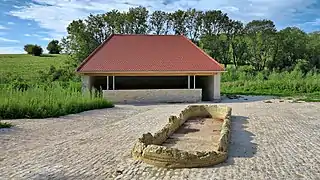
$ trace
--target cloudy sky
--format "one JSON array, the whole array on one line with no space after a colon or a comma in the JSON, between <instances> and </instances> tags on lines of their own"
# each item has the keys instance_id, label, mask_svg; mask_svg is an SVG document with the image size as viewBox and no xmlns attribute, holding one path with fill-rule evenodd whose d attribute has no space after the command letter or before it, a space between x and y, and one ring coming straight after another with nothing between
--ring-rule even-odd
<instances>
[{"instance_id":1,"label":"cloudy sky","mask_svg":"<svg viewBox=\"0 0 320 180\"><path fill-rule=\"evenodd\" d=\"M277 29L281 29L287 26L297 26L308 32L316 30L320 30L320 0L0 0L0 54L19 53L23 53L23 46L28 43L39 44L45 49L48 42L53 39L59 39L66 34L66 26L73 20L86 17L91 13L102 13L113 9L117 9L121 11L125 11L129 9L127 8L141 5L148 8L149 11L157 10L172 11L179 9L195 8L200 10L219 9L227 13L231 18L247 22L254 19L270 19L275 22Z\"/></svg>"}]
</instances>

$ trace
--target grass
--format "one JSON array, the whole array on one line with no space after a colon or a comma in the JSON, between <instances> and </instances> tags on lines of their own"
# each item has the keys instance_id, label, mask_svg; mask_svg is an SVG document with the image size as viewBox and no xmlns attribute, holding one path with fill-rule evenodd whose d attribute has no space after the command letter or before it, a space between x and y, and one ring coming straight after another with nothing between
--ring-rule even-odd
<instances>
[{"instance_id":1,"label":"grass","mask_svg":"<svg viewBox=\"0 0 320 180\"><path fill-rule=\"evenodd\" d=\"M254 95L272 95L284 97L290 96L295 97L301 100L308 101L320 102L320 73L312 73L310 72L305 75L298 70L296 70L289 72L261 72L254 74L240 70L236 71L232 69L228 69L230 70L222 76L221 92L224 94L231 94Z\"/></svg>"},{"instance_id":2,"label":"grass","mask_svg":"<svg viewBox=\"0 0 320 180\"><path fill-rule=\"evenodd\" d=\"M0 129L3 128L11 128L13 125L11 123L3 122L0 121Z\"/></svg>"},{"instance_id":3,"label":"grass","mask_svg":"<svg viewBox=\"0 0 320 180\"><path fill-rule=\"evenodd\" d=\"M65 88L59 85L59 82L49 86L45 86L33 87L28 89L24 91L13 89L9 87L4 88L0 89L0 119L8 119L31 118L39 118L56 117L69 114L78 113L84 111L93 109L108 108L113 107L113 104L107 101L102 98L96 97L92 97L88 94L83 94L76 88Z\"/></svg>"},{"instance_id":4,"label":"grass","mask_svg":"<svg viewBox=\"0 0 320 180\"><path fill-rule=\"evenodd\" d=\"M8 75L9 74L21 77L23 79L30 80L36 76L36 72L40 70L44 70L48 69L51 65L58 67L62 66L67 59L68 57L65 55L44 55L39 57L26 54L1 54L0 57L0 77L3 77Z\"/></svg>"}]
</instances>

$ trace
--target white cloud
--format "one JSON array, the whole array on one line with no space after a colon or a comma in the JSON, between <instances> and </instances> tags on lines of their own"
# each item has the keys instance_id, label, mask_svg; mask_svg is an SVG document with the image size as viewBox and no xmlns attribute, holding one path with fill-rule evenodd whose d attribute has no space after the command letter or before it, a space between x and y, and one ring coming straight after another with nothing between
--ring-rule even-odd
<instances>
[{"instance_id":1,"label":"white cloud","mask_svg":"<svg viewBox=\"0 0 320 180\"><path fill-rule=\"evenodd\" d=\"M45 37L46 38L41 38L41 40L47 41L51 41L52 39L53 38L49 38Z\"/></svg>"},{"instance_id":2,"label":"white cloud","mask_svg":"<svg viewBox=\"0 0 320 180\"><path fill-rule=\"evenodd\" d=\"M296 12L309 13L318 13L316 12L312 12L309 8L312 4L317 2L317 0L236 0L219 0L215 1L211 0L166 0L166 2L172 2L164 4L165 0L97 0L93 1L87 0L83 1L41 0L33 0L34 3L30 3L26 6L15 7L17 8L9 12L10 15L23 19L35 21L41 27L49 30L48 35L55 39L60 38L66 34L66 26L73 20L85 18L91 13L100 13L115 9L122 11L127 10L131 7L141 5L148 8L149 11L159 10L168 11L174 11L178 9L196 8L201 10L220 9L225 12L228 13L231 18L245 22L255 19L270 19L276 22L276 24L292 24L292 22L296 16Z\"/></svg>"},{"instance_id":3,"label":"white cloud","mask_svg":"<svg viewBox=\"0 0 320 180\"><path fill-rule=\"evenodd\" d=\"M0 30L4 30L8 29L8 28L2 25L0 25Z\"/></svg>"},{"instance_id":4,"label":"white cloud","mask_svg":"<svg viewBox=\"0 0 320 180\"><path fill-rule=\"evenodd\" d=\"M32 36L29 34L24 34L24 36L28 37Z\"/></svg>"},{"instance_id":5,"label":"white cloud","mask_svg":"<svg viewBox=\"0 0 320 180\"><path fill-rule=\"evenodd\" d=\"M1 37L0 36L0 41L12 43L19 43L20 41L19 40L9 39Z\"/></svg>"},{"instance_id":6,"label":"white cloud","mask_svg":"<svg viewBox=\"0 0 320 180\"><path fill-rule=\"evenodd\" d=\"M12 22L9 22L6 24L10 25L14 25L16 23Z\"/></svg>"},{"instance_id":7,"label":"white cloud","mask_svg":"<svg viewBox=\"0 0 320 180\"><path fill-rule=\"evenodd\" d=\"M25 53L23 49L24 48L18 47L0 47L0 54L20 54Z\"/></svg>"}]
</instances>

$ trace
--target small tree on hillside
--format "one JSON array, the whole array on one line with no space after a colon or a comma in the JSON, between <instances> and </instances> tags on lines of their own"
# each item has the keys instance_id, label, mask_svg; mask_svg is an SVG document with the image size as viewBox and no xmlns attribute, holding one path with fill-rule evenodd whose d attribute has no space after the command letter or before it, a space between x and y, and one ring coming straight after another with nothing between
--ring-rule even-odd
<instances>
[{"instance_id":1,"label":"small tree on hillside","mask_svg":"<svg viewBox=\"0 0 320 180\"><path fill-rule=\"evenodd\" d=\"M48 52L49 50L49 54L59 54L62 48L61 47L59 44L59 41L57 40L53 40L50 42L49 43L47 47Z\"/></svg>"},{"instance_id":2,"label":"small tree on hillside","mask_svg":"<svg viewBox=\"0 0 320 180\"><path fill-rule=\"evenodd\" d=\"M33 44L26 44L24 47L24 51L28 52L26 53L28 54L32 54L32 50L34 46Z\"/></svg>"},{"instance_id":3,"label":"small tree on hillside","mask_svg":"<svg viewBox=\"0 0 320 180\"><path fill-rule=\"evenodd\" d=\"M40 47L42 46L34 45L32 49L32 54L35 56L39 56L43 53L43 49Z\"/></svg>"}]
</instances>

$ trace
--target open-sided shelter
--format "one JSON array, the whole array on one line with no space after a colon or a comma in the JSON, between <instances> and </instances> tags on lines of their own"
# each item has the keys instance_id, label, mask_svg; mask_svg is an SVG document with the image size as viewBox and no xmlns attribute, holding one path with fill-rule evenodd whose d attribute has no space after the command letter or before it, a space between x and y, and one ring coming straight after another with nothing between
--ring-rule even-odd
<instances>
[{"instance_id":1,"label":"open-sided shelter","mask_svg":"<svg viewBox=\"0 0 320 180\"><path fill-rule=\"evenodd\" d=\"M105 98L116 103L123 102L191 102L220 100L220 76L224 69L217 61L212 58L186 37L182 35L127 35L113 34L107 39L84 60L76 70L82 75L82 84L83 90L102 89Z\"/></svg>"}]
</instances>

